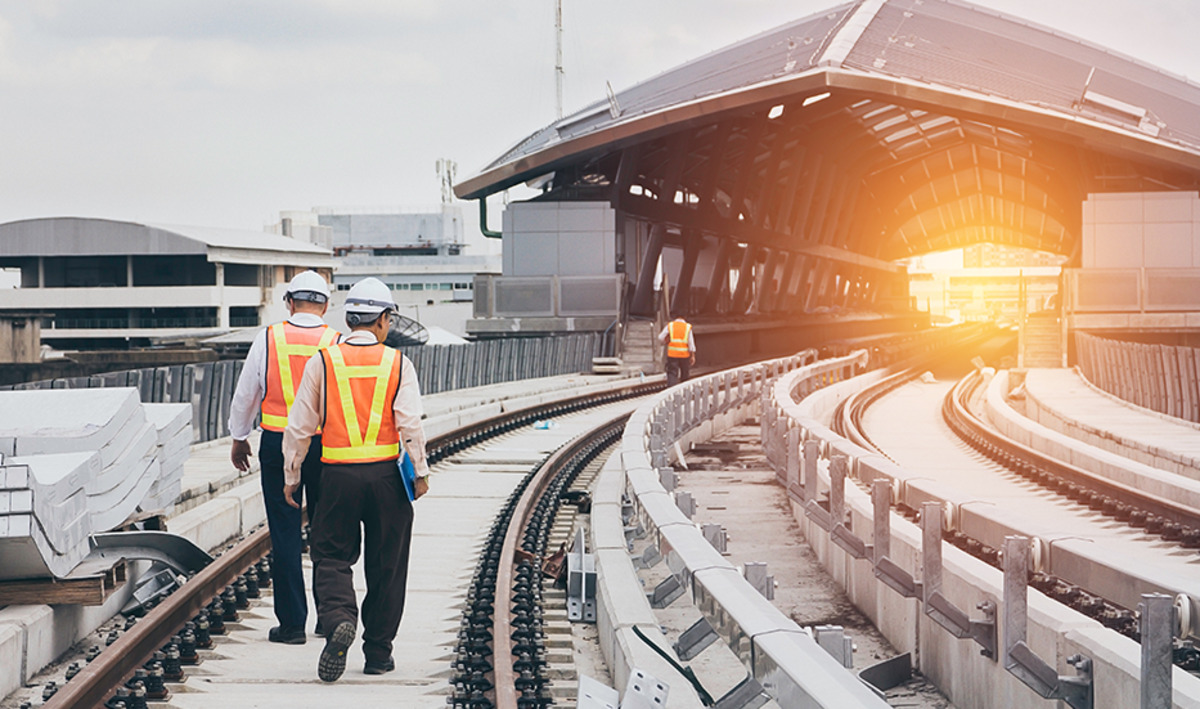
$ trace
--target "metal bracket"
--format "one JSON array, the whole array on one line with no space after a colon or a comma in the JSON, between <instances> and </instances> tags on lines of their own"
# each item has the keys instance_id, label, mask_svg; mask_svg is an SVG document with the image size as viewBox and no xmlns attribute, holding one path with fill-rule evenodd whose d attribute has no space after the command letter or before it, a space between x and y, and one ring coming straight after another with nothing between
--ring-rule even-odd
<instances>
[{"instance_id":1,"label":"metal bracket","mask_svg":"<svg viewBox=\"0 0 1200 709\"><path fill-rule=\"evenodd\" d=\"M718 639L718 635L706 619L702 617L691 626L681 633L678 640L672 646L681 661L691 660Z\"/></svg>"},{"instance_id":2,"label":"metal bracket","mask_svg":"<svg viewBox=\"0 0 1200 709\"><path fill-rule=\"evenodd\" d=\"M584 529L577 530L574 547L567 555L567 602L568 620L596 623L596 597L597 579L594 556L585 552L585 540Z\"/></svg>"},{"instance_id":3,"label":"metal bracket","mask_svg":"<svg viewBox=\"0 0 1200 709\"><path fill-rule=\"evenodd\" d=\"M1044 698L1064 700L1072 709L1093 709L1093 688L1092 665L1091 659L1077 654L1067 658L1067 662L1076 669L1076 676L1059 676L1056 669L1039 658L1026 643L1027 631L1027 589L1030 547L1028 537L1010 535L1004 539L1003 553L1004 575L1004 592L1003 617L1005 636L1003 664L1006 670Z\"/></svg>"},{"instance_id":4,"label":"metal bracket","mask_svg":"<svg viewBox=\"0 0 1200 709\"><path fill-rule=\"evenodd\" d=\"M886 479L876 479L872 487L874 532L872 545L874 566L873 571L875 577L905 598L923 598L923 585L904 569L890 559L890 523L891 481Z\"/></svg>"},{"instance_id":5,"label":"metal bracket","mask_svg":"<svg viewBox=\"0 0 1200 709\"><path fill-rule=\"evenodd\" d=\"M634 559L635 566L642 569L647 569L651 568L659 562L663 558L656 544L651 543L646 546L641 555Z\"/></svg>"},{"instance_id":6,"label":"metal bracket","mask_svg":"<svg viewBox=\"0 0 1200 709\"><path fill-rule=\"evenodd\" d=\"M166 532L156 531L130 531L93 534L88 538L91 549L88 559L135 560L147 560L159 562L179 574L186 575L197 572L212 562L212 557L186 538Z\"/></svg>"},{"instance_id":7,"label":"metal bracket","mask_svg":"<svg viewBox=\"0 0 1200 709\"><path fill-rule=\"evenodd\" d=\"M757 679L748 675L747 677L723 696L713 705L714 709L757 709L768 703L771 699Z\"/></svg>"},{"instance_id":8,"label":"metal bracket","mask_svg":"<svg viewBox=\"0 0 1200 709\"><path fill-rule=\"evenodd\" d=\"M647 598L652 608L659 609L667 607L678 598L683 595L685 589L678 577L673 574L664 579L651 591L646 593Z\"/></svg>"},{"instance_id":9,"label":"metal bracket","mask_svg":"<svg viewBox=\"0 0 1200 709\"><path fill-rule=\"evenodd\" d=\"M958 639L971 638L982 647L981 655L993 659L997 658L996 604L990 600L981 601L976 607L983 612L983 620L972 620L941 593L942 579L942 505L937 502L924 502L922 506L922 548L924 572L924 613Z\"/></svg>"},{"instance_id":10,"label":"metal bracket","mask_svg":"<svg viewBox=\"0 0 1200 709\"><path fill-rule=\"evenodd\" d=\"M872 556L872 549L844 524L845 516L845 483L848 470L848 457L841 455L834 455L830 461L830 477L831 481L830 498L830 517L834 527L830 531L832 541L856 559L865 559Z\"/></svg>"}]
</instances>

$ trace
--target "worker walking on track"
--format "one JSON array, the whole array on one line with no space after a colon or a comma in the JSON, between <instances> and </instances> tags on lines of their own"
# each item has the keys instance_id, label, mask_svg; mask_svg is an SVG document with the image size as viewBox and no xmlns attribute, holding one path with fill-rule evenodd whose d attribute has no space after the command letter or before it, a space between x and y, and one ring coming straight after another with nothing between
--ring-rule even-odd
<instances>
[{"instance_id":1,"label":"worker walking on track","mask_svg":"<svg viewBox=\"0 0 1200 709\"><path fill-rule=\"evenodd\" d=\"M668 386L672 386L688 379L690 374L690 368L695 362L695 346L691 325L681 317L677 317L666 325L659 335L659 341L666 345L666 370L668 381Z\"/></svg>"},{"instance_id":2,"label":"worker walking on track","mask_svg":"<svg viewBox=\"0 0 1200 709\"><path fill-rule=\"evenodd\" d=\"M382 344L396 308L388 287L375 278L365 278L348 291L345 304L346 322L351 331L341 343L319 352L307 363L284 437L285 477L284 495L288 500L301 481L301 463L310 448L310 441L321 425L322 498L313 526L312 553L319 622L326 631L326 644L319 659L318 678L331 683L344 673L347 651L356 636L358 612L351 568L363 551L367 591L362 607L365 674L382 674L393 670L392 645L403 613L413 518L413 509L396 463L404 447L415 466L414 500L428 491L428 474L419 387L412 363L398 351Z\"/></svg>"},{"instance_id":3,"label":"worker walking on track","mask_svg":"<svg viewBox=\"0 0 1200 709\"><path fill-rule=\"evenodd\" d=\"M239 471L248 471L251 448L247 438L253 429L256 416L261 415L260 474L273 552L272 576L275 613L280 624L269 631L269 641L290 644L304 644L307 609L301 559L301 515L298 508L288 504L283 498L284 460L282 446L283 433L304 366L313 354L336 341L338 333L323 322L330 294L326 279L313 271L303 271L290 281L284 296L290 315L286 321L268 327L254 339L244 364L230 408L229 427L232 436L231 461ZM310 455L302 462L301 475L307 497L310 521L317 505L321 469L319 455Z\"/></svg>"}]
</instances>

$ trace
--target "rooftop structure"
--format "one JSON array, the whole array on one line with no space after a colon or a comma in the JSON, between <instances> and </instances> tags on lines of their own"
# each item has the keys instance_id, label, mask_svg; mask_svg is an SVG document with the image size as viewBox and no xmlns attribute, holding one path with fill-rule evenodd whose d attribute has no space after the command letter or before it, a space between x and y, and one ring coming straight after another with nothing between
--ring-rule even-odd
<instances>
[{"instance_id":1,"label":"rooftop structure","mask_svg":"<svg viewBox=\"0 0 1200 709\"><path fill-rule=\"evenodd\" d=\"M186 338L257 325L283 317L282 291L294 273L310 268L329 273L335 263L328 249L282 236L257 231L149 224L90 218L60 217L0 223L0 268L20 269L20 287L6 292L0 311L43 312L42 339L63 347L118 346L145 344L158 339Z\"/></svg>"},{"instance_id":2,"label":"rooftop structure","mask_svg":"<svg viewBox=\"0 0 1200 709\"><path fill-rule=\"evenodd\" d=\"M620 301L607 303L608 319L626 313L647 318L662 308L657 286L668 283L670 310L741 326L831 310L908 307L907 280L898 259L986 242L1059 254L1071 268L1084 260L1083 204L1090 194L1193 191L1200 189L1200 85L1087 41L959 0L862 0L843 4L736 43L614 93L525 137L454 190L462 199L479 199L522 183L543 185L533 204L577 202L614 211L612 231L596 239L615 246L588 275L613 276ZM520 318L522 326L566 299L560 274L518 278L507 270L488 289L497 333ZM495 311L504 289L529 293L537 286L549 296L505 301L525 309ZM514 217L512 240L534 243L545 236L521 228ZM580 326L580 321L560 312L552 327Z\"/></svg>"}]
</instances>

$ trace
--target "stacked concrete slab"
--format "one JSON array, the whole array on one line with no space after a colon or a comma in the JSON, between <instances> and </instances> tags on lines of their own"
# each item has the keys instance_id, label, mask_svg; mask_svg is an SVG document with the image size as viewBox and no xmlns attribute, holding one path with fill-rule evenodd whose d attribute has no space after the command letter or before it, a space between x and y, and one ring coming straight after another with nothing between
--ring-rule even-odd
<instances>
[{"instance_id":1,"label":"stacked concrete slab","mask_svg":"<svg viewBox=\"0 0 1200 709\"><path fill-rule=\"evenodd\" d=\"M116 528L140 509L158 509L171 505L178 490L191 436L189 404L142 405L136 389L47 390L0 392L0 540L0 580L65 575L88 554L88 534Z\"/></svg>"}]
</instances>

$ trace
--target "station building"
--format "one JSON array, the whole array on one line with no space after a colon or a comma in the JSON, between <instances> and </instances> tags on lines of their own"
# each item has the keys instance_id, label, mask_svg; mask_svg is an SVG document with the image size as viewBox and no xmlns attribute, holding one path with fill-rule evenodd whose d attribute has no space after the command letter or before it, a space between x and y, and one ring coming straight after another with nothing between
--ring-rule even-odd
<instances>
[{"instance_id":1,"label":"station building","mask_svg":"<svg viewBox=\"0 0 1200 709\"><path fill-rule=\"evenodd\" d=\"M314 269L331 278L334 260L330 249L295 238L250 230L148 224L93 218L60 217L24 220L0 224L0 268L20 271L20 287L6 291L0 301L0 313L41 313L41 340L56 347L76 349L120 348L196 338L245 327L254 327L285 317L281 294L292 276L301 270Z\"/></svg>"}]
</instances>

